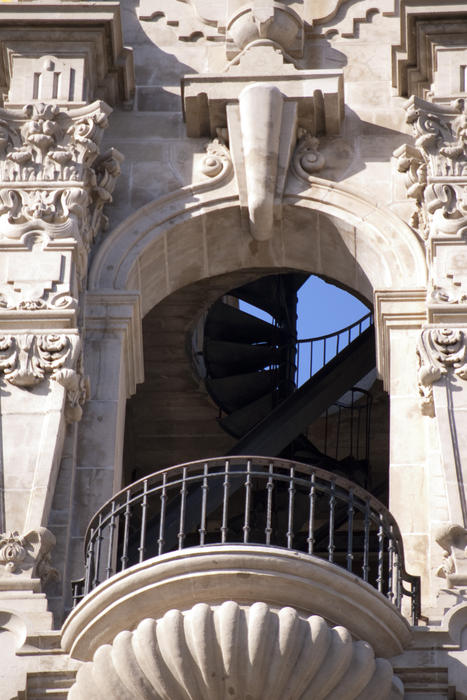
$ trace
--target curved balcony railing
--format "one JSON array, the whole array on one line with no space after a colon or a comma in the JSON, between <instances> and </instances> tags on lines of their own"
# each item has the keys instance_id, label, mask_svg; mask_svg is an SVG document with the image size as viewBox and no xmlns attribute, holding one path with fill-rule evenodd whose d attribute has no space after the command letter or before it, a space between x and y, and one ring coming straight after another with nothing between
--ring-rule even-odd
<instances>
[{"instance_id":1,"label":"curved balcony railing","mask_svg":"<svg viewBox=\"0 0 467 700\"><path fill-rule=\"evenodd\" d=\"M268 545L296 550L323 558L346 569L372 585L400 609L404 597L410 598L413 621L419 617L419 579L405 572L402 540L397 524L388 510L365 490L345 479L323 470L292 461L259 457L224 457L174 466L141 479L118 493L99 510L90 523L85 540L86 560L84 581L75 583L75 603L99 584L114 574L140 562L163 553L195 546L237 543Z\"/></svg>"}]
</instances>

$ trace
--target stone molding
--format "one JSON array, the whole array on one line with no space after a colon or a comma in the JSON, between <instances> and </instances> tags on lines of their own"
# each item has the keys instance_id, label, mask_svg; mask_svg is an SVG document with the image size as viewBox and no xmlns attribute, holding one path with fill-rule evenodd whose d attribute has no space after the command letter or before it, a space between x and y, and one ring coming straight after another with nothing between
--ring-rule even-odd
<instances>
[{"instance_id":1,"label":"stone molding","mask_svg":"<svg viewBox=\"0 0 467 700\"><path fill-rule=\"evenodd\" d=\"M447 587L450 589L461 586L467 586L467 529L459 525L449 523L437 532L435 538L440 547L444 550L443 557L443 562L437 571L437 575L442 578L446 579Z\"/></svg>"},{"instance_id":2,"label":"stone molding","mask_svg":"<svg viewBox=\"0 0 467 700\"><path fill-rule=\"evenodd\" d=\"M172 609L159 619L147 618L140 622L134 631L122 630L110 644L99 647L92 662L82 665L68 696L70 700L97 700L103 697L117 697L122 700L164 698L175 700L202 698L246 697L257 700L262 698L296 700L305 697L359 699L379 697L383 700L402 698L404 693L402 683L394 675L390 661L375 657L372 646L364 641L354 641L350 632L344 627L330 627L324 619L316 615L305 617L292 607L272 608L261 601L243 607L231 600L218 607L201 603L188 610Z\"/></svg>"},{"instance_id":3,"label":"stone molding","mask_svg":"<svg viewBox=\"0 0 467 700\"><path fill-rule=\"evenodd\" d=\"M103 99L114 106L119 102L130 106L134 91L133 50L123 45L120 11L120 2L76 2L45 3L28 2L0 4L0 91L6 95L5 106L12 108L39 101L46 101L68 107L83 105L97 99ZM33 79L34 73L40 76L36 84Z\"/></svg>"},{"instance_id":4,"label":"stone molding","mask_svg":"<svg viewBox=\"0 0 467 700\"><path fill-rule=\"evenodd\" d=\"M391 385L390 360L391 338L391 330L421 329L426 322L427 317L426 308L426 291L424 287L419 289L395 290L375 290L375 310L376 344L377 366L379 375L383 381L384 389L389 392Z\"/></svg>"},{"instance_id":5,"label":"stone molding","mask_svg":"<svg viewBox=\"0 0 467 700\"><path fill-rule=\"evenodd\" d=\"M467 13L464 0L451 0L441 3L437 0L404 0L400 4L400 45L392 47L392 63L393 85L400 95L407 96L414 95L426 99L436 98L436 91L433 95L432 89L440 51L446 52L447 47L455 50L462 44L467 47L465 36L467 25ZM455 94L456 90L447 93L450 97L442 96L440 101L449 101Z\"/></svg>"},{"instance_id":6,"label":"stone molding","mask_svg":"<svg viewBox=\"0 0 467 700\"><path fill-rule=\"evenodd\" d=\"M137 384L144 382L141 297L138 292L111 290L95 290L85 292L85 325L89 334L96 334L103 337L107 334L115 335L117 333L121 335L123 344L126 394L128 398L135 393Z\"/></svg>"},{"instance_id":7,"label":"stone molding","mask_svg":"<svg viewBox=\"0 0 467 700\"><path fill-rule=\"evenodd\" d=\"M411 641L410 626L392 603L369 585L351 575L345 570L316 557L274 547L235 545L220 545L212 547L208 546L165 554L129 568L113 576L90 592L69 615L62 628L62 647L74 658L89 662L100 645L110 643L122 628L122 621L132 629L146 617L160 618L171 608L187 609L198 602L216 606L230 599L233 589L238 604L250 604L258 600L275 607L292 606L305 615L318 614L332 624L346 626L356 639L363 639L372 645L377 655L387 658L401 652Z\"/></svg>"}]
</instances>

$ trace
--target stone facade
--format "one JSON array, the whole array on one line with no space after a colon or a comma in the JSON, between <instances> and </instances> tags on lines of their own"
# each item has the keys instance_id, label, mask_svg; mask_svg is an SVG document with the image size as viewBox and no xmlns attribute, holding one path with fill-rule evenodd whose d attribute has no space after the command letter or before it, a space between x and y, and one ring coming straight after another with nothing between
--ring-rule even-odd
<instances>
[{"instance_id":1,"label":"stone facade","mask_svg":"<svg viewBox=\"0 0 467 700\"><path fill-rule=\"evenodd\" d=\"M286 698L467 699L467 439L467 38L467 9L463 0L305 0L289 1L185 0L97 2L15 0L0 5L0 432L0 686L5 700L39 700L51 694L58 698ZM406 571L421 582L421 608L411 620L410 610L353 575L331 561L279 547L217 544L181 549L146 558L141 538L139 563L114 573L124 527L109 545L106 581L90 568L90 541L100 542L102 523L86 532L92 517L118 491L157 468L229 454L235 443L221 428L197 367L196 340L211 304L231 290L269 274L299 272L321 276L352 292L374 309L378 377L389 398L389 507L403 540ZM72 611L72 581L82 578L86 559L85 595Z\"/></svg>"}]
</instances>

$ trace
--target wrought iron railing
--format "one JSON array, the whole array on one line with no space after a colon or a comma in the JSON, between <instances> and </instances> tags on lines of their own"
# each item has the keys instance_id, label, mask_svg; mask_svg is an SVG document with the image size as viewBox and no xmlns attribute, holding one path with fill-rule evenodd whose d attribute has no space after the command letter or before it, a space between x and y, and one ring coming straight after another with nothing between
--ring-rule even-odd
<instances>
[{"instance_id":1,"label":"wrought iron railing","mask_svg":"<svg viewBox=\"0 0 467 700\"><path fill-rule=\"evenodd\" d=\"M335 332L325 335L309 338L300 339L296 341L296 367L295 380L296 386L300 386L320 370L346 347L363 333L363 332L373 324L373 314L370 312L357 321Z\"/></svg>"},{"instance_id":2,"label":"wrought iron railing","mask_svg":"<svg viewBox=\"0 0 467 700\"><path fill-rule=\"evenodd\" d=\"M188 547L236 543L278 546L317 556L346 569L372 585L399 608L405 595L409 598L414 621L419 617L419 579L405 572L402 540L397 524L388 510L367 492L350 481L323 470L292 461L259 457L224 457L170 467L138 481L118 493L99 510L90 523L85 540L86 561L84 581L75 583L75 603L104 580L116 573L154 556Z\"/></svg>"}]
</instances>

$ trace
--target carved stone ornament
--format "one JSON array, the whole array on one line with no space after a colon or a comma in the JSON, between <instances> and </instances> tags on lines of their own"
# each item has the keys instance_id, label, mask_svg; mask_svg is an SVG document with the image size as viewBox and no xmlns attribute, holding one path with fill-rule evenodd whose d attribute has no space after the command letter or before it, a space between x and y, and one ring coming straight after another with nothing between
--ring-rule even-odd
<instances>
[{"instance_id":1,"label":"carved stone ornament","mask_svg":"<svg viewBox=\"0 0 467 700\"><path fill-rule=\"evenodd\" d=\"M424 415L434 416L433 390L431 386L449 371L453 371L455 375L465 380L467 379L467 340L465 331L460 329L446 328L432 328L423 330L417 348L417 354L419 362L418 383L422 411Z\"/></svg>"},{"instance_id":2,"label":"carved stone ornament","mask_svg":"<svg viewBox=\"0 0 467 700\"><path fill-rule=\"evenodd\" d=\"M413 97L406 103L407 121L412 127L415 141L414 146L403 145L394 152L397 162L398 170L406 175L407 196L415 200L416 208L411 222L424 238L430 238L448 236L461 238L467 231L467 107L463 100L459 99L447 106L437 105Z\"/></svg>"},{"instance_id":3,"label":"carved stone ornament","mask_svg":"<svg viewBox=\"0 0 467 700\"><path fill-rule=\"evenodd\" d=\"M17 576L26 575L32 578L39 578L44 586L50 578L55 578L59 575L51 565L50 552L56 542L53 534L47 528L42 527L37 530L33 530L24 535L14 532L0 534L0 579L13 575Z\"/></svg>"},{"instance_id":4,"label":"carved stone ornament","mask_svg":"<svg viewBox=\"0 0 467 700\"><path fill-rule=\"evenodd\" d=\"M17 386L29 388L41 382L48 376L66 388L66 417L69 422L80 420L82 413L82 406L88 397L89 391L88 381L83 377L81 366L81 344L78 337L50 333L40 335L28 334L6 335L0 336L0 370L7 381Z\"/></svg>"},{"instance_id":5,"label":"carved stone ornament","mask_svg":"<svg viewBox=\"0 0 467 700\"><path fill-rule=\"evenodd\" d=\"M323 618L316 616L306 618L290 607L274 610L260 601L244 608L231 601L216 607L200 603L188 611L170 610L161 619L144 619L134 631L121 631L110 645L103 645L96 651L93 661L83 664L68 695L69 700L100 700L104 698L163 700L189 700L231 698L242 700L297 700L318 697L324 700L328 698L396 700L403 697L403 687L387 659L375 658L372 647L365 641L354 641L349 631L342 627L329 627Z\"/></svg>"},{"instance_id":6,"label":"carved stone ornament","mask_svg":"<svg viewBox=\"0 0 467 700\"><path fill-rule=\"evenodd\" d=\"M50 239L73 238L88 252L94 238L105 219L102 212L103 206L112 200L111 194L120 171L120 166L123 156L113 148L100 156L99 147L111 109L102 102L95 102L83 108L66 111L53 104L40 104L28 105L21 111L0 110L0 229L3 238L19 239L28 231L45 231Z\"/></svg>"},{"instance_id":7,"label":"carved stone ornament","mask_svg":"<svg viewBox=\"0 0 467 700\"><path fill-rule=\"evenodd\" d=\"M436 541L444 551L443 555L444 559L442 564L437 570L437 575L442 578L446 579L447 587L451 589L457 586L467 586L467 529L459 525L450 523L441 529L436 536Z\"/></svg>"},{"instance_id":8,"label":"carved stone ornament","mask_svg":"<svg viewBox=\"0 0 467 700\"><path fill-rule=\"evenodd\" d=\"M216 185L227 176L232 173L232 162L229 150L221 136L208 143L206 147L206 154L202 160L200 168L202 174L211 181L211 185Z\"/></svg>"},{"instance_id":9,"label":"carved stone ornament","mask_svg":"<svg viewBox=\"0 0 467 700\"><path fill-rule=\"evenodd\" d=\"M297 145L292 160L291 166L295 175L306 181L310 181L310 177L324 168L326 164L325 158L319 151L319 139L311 135L309 131L299 128Z\"/></svg>"}]
</instances>

